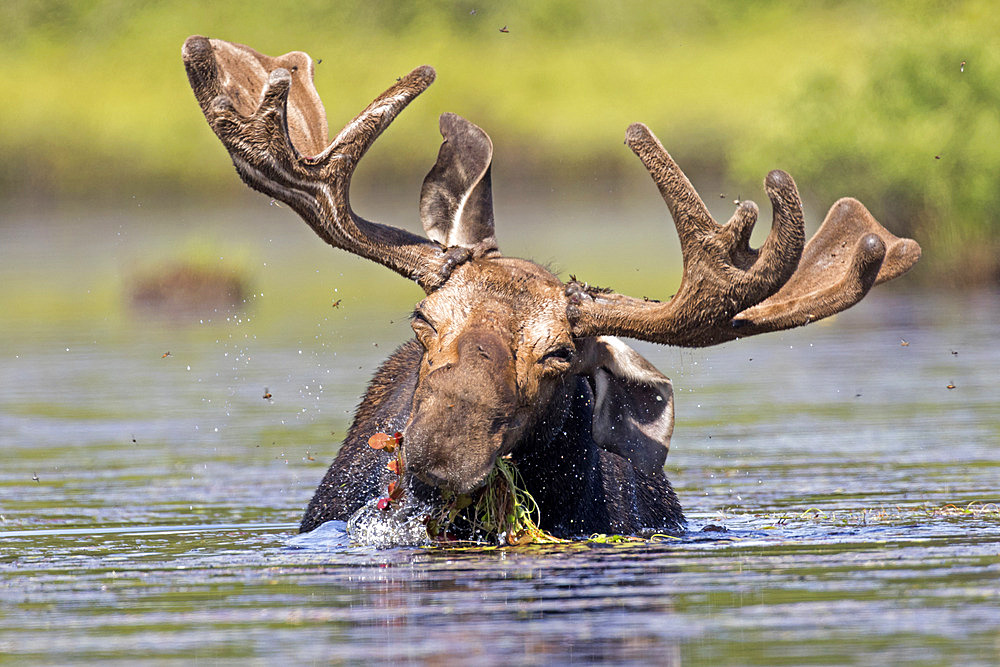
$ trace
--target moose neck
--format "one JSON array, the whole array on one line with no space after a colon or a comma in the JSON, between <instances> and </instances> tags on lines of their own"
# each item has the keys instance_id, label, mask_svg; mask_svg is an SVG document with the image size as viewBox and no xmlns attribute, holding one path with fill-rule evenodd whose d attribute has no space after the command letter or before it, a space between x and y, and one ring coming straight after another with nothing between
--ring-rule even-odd
<instances>
[{"instance_id":1,"label":"moose neck","mask_svg":"<svg viewBox=\"0 0 1000 667\"><path fill-rule=\"evenodd\" d=\"M593 513L581 510L584 506L600 495L600 458L592 435L593 393L589 382L582 376L570 376L553 400L547 418L536 425L522 441L513 454L526 488L534 497L542 512L541 526L557 534L584 534L588 528L573 519ZM578 443L591 443L592 446L580 447Z\"/></svg>"}]
</instances>

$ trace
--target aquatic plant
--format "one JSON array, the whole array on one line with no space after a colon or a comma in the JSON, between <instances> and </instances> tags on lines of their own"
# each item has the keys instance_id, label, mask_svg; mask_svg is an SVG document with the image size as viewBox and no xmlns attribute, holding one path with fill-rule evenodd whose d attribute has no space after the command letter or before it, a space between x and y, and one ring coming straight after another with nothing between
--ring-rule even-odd
<instances>
[{"instance_id":1,"label":"aquatic plant","mask_svg":"<svg viewBox=\"0 0 1000 667\"><path fill-rule=\"evenodd\" d=\"M447 491L441 491L441 505L425 517L428 538L440 543L456 543L469 542L517 546L531 544L555 544L569 542L553 536L540 528L540 509L530 492L526 489L512 457L508 455L497 459L483 486L472 493L458 494ZM378 433L369 438L369 446L397 456L386 465L388 469L398 477L387 485L387 495L377 501L377 508L386 512L398 509L407 487L399 478L405 471L401 445L404 437L398 432L392 435Z\"/></svg>"},{"instance_id":2,"label":"aquatic plant","mask_svg":"<svg viewBox=\"0 0 1000 667\"><path fill-rule=\"evenodd\" d=\"M437 539L447 539L449 529L462 523L468 525L474 538L497 542L501 545L552 544L565 543L569 541L557 538L540 528L540 510L534 498L525 488L513 458L508 455L497 460L483 487L472 494L450 494L441 513L428 521L428 533Z\"/></svg>"}]
</instances>

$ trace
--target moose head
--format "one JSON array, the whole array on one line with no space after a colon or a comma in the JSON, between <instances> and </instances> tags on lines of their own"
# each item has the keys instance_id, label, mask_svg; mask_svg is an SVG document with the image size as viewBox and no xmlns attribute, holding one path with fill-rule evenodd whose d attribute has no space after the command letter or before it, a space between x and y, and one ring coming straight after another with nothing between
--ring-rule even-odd
<instances>
[{"instance_id":1,"label":"moose head","mask_svg":"<svg viewBox=\"0 0 1000 667\"><path fill-rule=\"evenodd\" d=\"M313 61L302 51L271 58L246 46L191 36L182 49L189 80L207 121L229 152L239 175L249 186L291 206L325 242L381 264L418 283L427 294L414 310L412 325L418 345L405 374L407 387L380 418L404 433L405 469L428 486L464 493L481 485L497 459L564 430L577 393L590 391L588 435L599 449L648 477L661 476L674 420L671 382L616 335L669 345L699 347L807 324L853 306L875 285L903 274L920 257L919 245L886 231L857 200L845 198L834 204L815 236L806 244L801 200L790 174L775 170L766 176L765 190L774 210L771 232L758 250L748 244L759 208L745 200L726 224L717 224L682 171L645 124L632 124L625 141L648 169L673 218L683 251L683 280L673 297L663 302L628 296L571 279L568 283L532 261L502 256L495 241L491 181L492 141L482 129L455 114L444 114L439 121L444 143L422 186L419 211L427 238L359 217L349 203L350 181L360 159L401 110L434 81L434 69L421 66L398 80L330 140L323 106L313 85ZM376 379L360 412L377 413L386 393Z\"/></svg>"}]
</instances>

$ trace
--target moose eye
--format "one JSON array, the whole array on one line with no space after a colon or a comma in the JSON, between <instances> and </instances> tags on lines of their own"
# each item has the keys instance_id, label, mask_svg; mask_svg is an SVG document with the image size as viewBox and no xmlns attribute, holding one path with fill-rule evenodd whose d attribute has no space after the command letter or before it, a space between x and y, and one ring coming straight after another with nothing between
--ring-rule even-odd
<instances>
[{"instance_id":1,"label":"moose eye","mask_svg":"<svg viewBox=\"0 0 1000 667\"><path fill-rule=\"evenodd\" d=\"M419 334L428 334L433 335L437 333L436 329L432 323L419 311L414 311L411 318L411 325L415 332Z\"/></svg>"},{"instance_id":2,"label":"moose eye","mask_svg":"<svg viewBox=\"0 0 1000 667\"><path fill-rule=\"evenodd\" d=\"M556 365L557 364L564 364L570 362L575 352L574 348L568 346L564 346L553 350L547 353L542 357L541 362L543 363Z\"/></svg>"}]
</instances>

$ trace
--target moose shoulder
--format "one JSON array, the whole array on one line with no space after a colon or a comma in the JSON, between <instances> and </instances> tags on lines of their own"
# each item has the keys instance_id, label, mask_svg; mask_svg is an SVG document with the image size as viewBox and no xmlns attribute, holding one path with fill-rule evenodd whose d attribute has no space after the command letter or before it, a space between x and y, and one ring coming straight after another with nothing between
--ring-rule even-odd
<instances>
[{"instance_id":1,"label":"moose shoulder","mask_svg":"<svg viewBox=\"0 0 1000 667\"><path fill-rule=\"evenodd\" d=\"M838 200L813 238L805 244L802 207L794 181L785 171L771 171L764 184L773 209L772 230L759 250L748 244L759 211L753 202L742 202L726 225L716 223L686 177L650 130L639 123L627 128L626 143L645 164L673 217L684 256L684 276L675 296L665 303L635 298L558 277L534 262L502 256L495 242L490 173L493 145L484 131L453 113L441 116L443 145L422 187L419 212L427 238L360 218L349 205L349 182L360 158L400 111L433 81L434 70L423 66L400 79L330 140L323 107L312 81L312 60L299 51L272 59L243 45L191 36L182 49L189 80L209 124L227 149L246 184L288 204L329 244L378 262L418 283L426 293L411 317L415 338L398 349L377 372L358 409L350 433L307 508L300 530L308 531L331 519L344 520L382 494L394 475L386 466L391 456L366 444L373 433L401 433L404 468L400 481L414 496L432 504L444 494L467 494L481 487L501 456L512 460L541 511L541 527L559 536L611 533L677 532L685 519L663 470L674 422L671 381L615 335L678 346L704 346L806 324L855 305L873 285L902 275L921 255L917 243L891 235L854 199Z\"/></svg>"}]
</instances>

